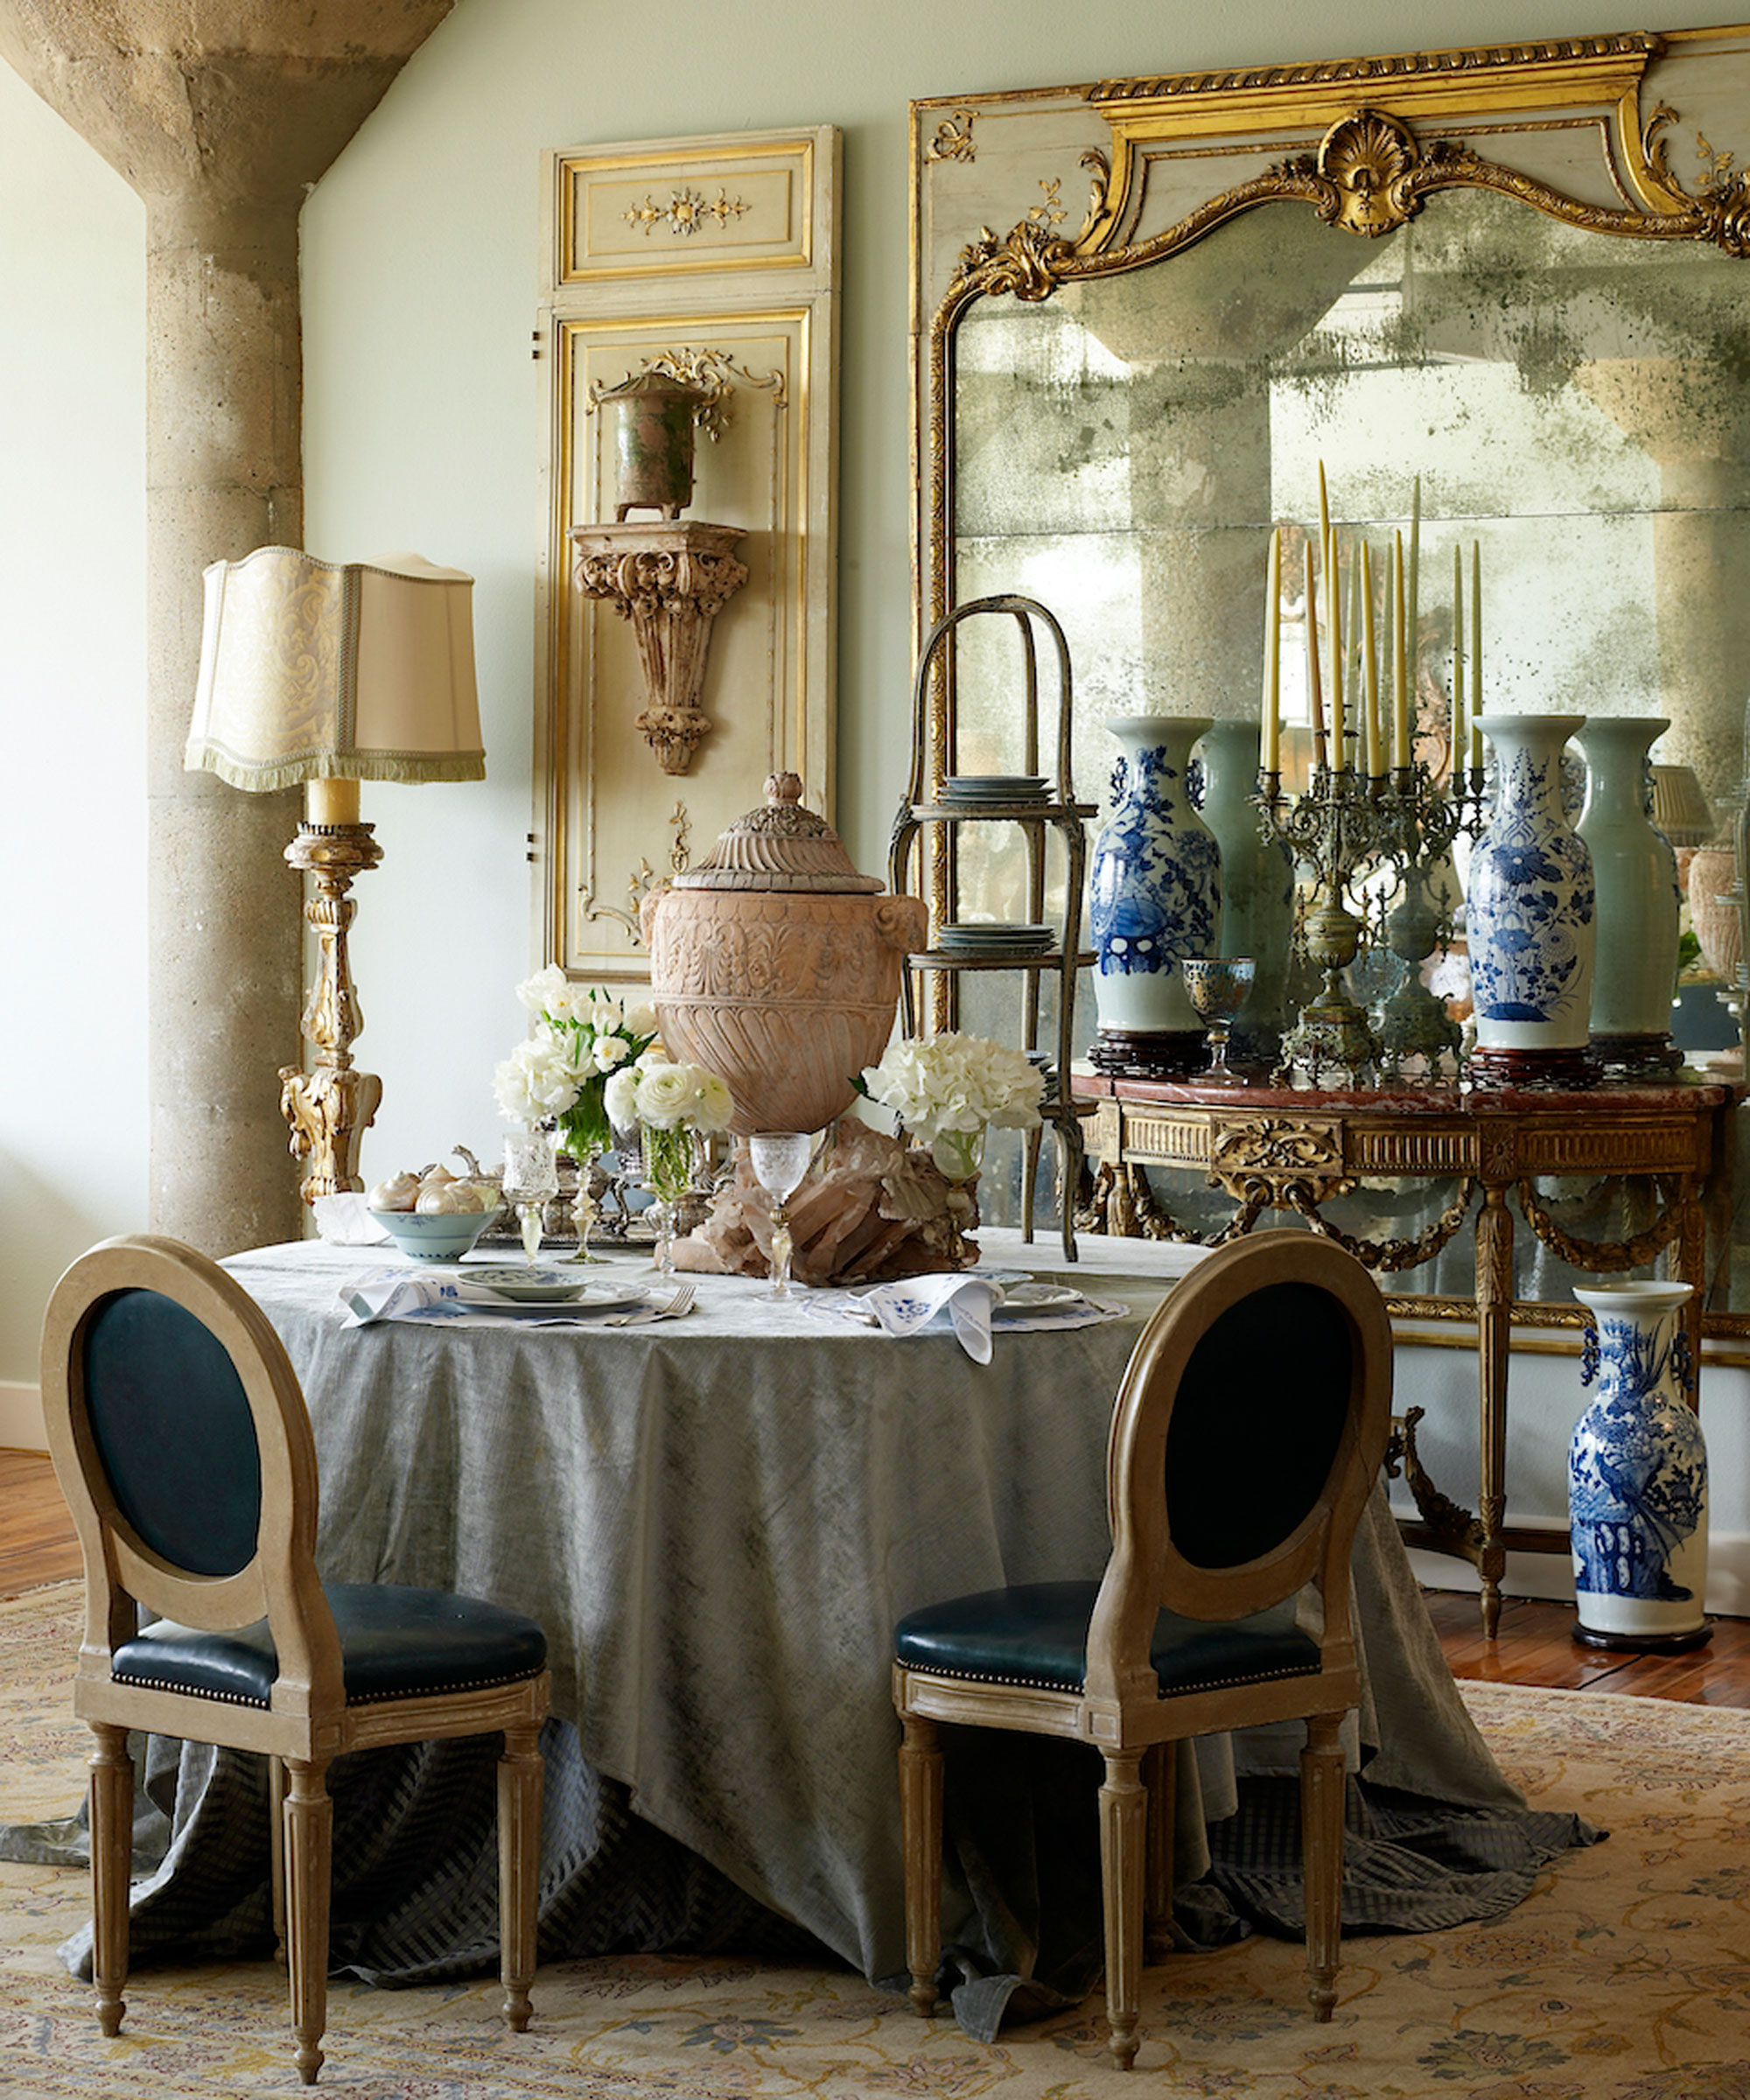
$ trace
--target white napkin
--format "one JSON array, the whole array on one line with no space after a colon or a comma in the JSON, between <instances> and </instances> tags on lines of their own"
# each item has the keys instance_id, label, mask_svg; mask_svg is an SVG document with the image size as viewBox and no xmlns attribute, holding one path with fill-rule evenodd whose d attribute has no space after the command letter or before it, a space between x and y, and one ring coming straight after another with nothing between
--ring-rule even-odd
<instances>
[{"instance_id":1,"label":"white napkin","mask_svg":"<svg viewBox=\"0 0 1750 2100\"><path fill-rule=\"evenodd\" d=\"M321 1238L326 1242L341 1245L367 1245L388 1243L391 1236L369 1213L365 1196L356 1192L342 1192L316 1197L311 1208Z\"/></svg>"},{"instance_id":2,"label":"white napkin","mask_svg":"<svg viewBox=\"0 0 1750 2100\"><path fill-rule=\"evenodd\" d=\"M1002 1297L1002 1285L987 1277L950 1271L881 1284L858 1295L858 1306L873 1316L886 1333L902 1337L918 1332L946 1309L961 1347L973 1362L986 1365L992 1360L991 1310Z\"/></svg>"}]
</instances>

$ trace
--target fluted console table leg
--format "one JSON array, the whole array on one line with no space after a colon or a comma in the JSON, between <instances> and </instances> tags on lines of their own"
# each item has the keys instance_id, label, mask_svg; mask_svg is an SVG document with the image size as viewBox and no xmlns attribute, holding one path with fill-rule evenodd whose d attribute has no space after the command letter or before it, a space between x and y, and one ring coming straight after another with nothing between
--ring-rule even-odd
<instances>
[{"instance_id":1,"label":"fluted console table leg","mask_svg":"<svg viewBox=\"0 0 1750 2100\"><path fill-rule=\"evenodd\" d=\"M1513 1221L1504 1186L1486 1185L1475 1228L1475 1295L1478 1321L1480 1494L1477 1564L1481 1585L1481 1619L1486 1639L1496 1638L1501 1609L1501 1585L1505 1568L1504 1546L1506 1416L1513 1301Z\"/></svg>"}]
</instances>

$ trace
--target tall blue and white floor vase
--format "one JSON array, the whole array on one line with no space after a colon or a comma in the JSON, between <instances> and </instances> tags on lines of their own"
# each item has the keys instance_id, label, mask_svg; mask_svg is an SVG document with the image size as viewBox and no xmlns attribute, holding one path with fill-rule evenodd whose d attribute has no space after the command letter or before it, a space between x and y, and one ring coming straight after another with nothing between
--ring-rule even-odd
<instances>
[{"instance_id":1,"label":"tall blue and white floor vase","mask_svg":"<svg viewBox=\"0 0 1750 2100\"><path fill-rule=\"evenodd\" d=\"M1592 855L1563 812L1561 772L1563 746L1585 726L1585 717L1486 715L1476 724L1494 746L1496 762L1494 806L1488 828L1472 852L1467 885L1466 922L1478 1046L1470 1062L1473 1079L1496 1083L1585 1081L1595 954L1595 891Z\"/></svg>"},{"instance_id":2,"label":"tall blue and white floor vase","mask_svg":"<svg viewBox=\"0 0 1750 2100\"><path fill-rule=\"evenodd\" d=\"M1178 966L1182 958L1218 956L1221 925L1220 853L1216 840L1188 800L1184 781L1193 745L1212 726L1208 718L1144 715L1109 718L1104 726L1123 747L1115 806L1091 857L1089 930L1097 957L1094 986L1100 1032L1089 1056L1097 1069L1148 1076L1192 1073L1202 1061L1204 1028L1185 990Z\"/></svg>"},{"instance_id":3,"label":"tall blue and white floor vase","mask_svg":"<svg viewBox=\"0 0 1750 2100\"><path fill-rule=\"evenodd\" d=\"M1711 1635L1704 1614L1708 1525L1706 1447L1691 1400L1696 1374L1682 1314L1694 1287L1684 1283L1630 1282L1575 1288L1575 1295L1593 1313L1582 1355L1582 1383L1599 1390L1573 1431L1569 1465L1570 1516L1578 1609L1575 1638L1587 1646L1671 1652L1698 1646Z\"/></svg>"}]
</instances>

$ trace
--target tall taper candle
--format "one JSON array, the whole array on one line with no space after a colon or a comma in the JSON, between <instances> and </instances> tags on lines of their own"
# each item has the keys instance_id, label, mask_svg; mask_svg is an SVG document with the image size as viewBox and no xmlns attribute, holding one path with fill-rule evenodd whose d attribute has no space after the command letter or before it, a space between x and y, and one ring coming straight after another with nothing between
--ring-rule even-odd
<instances>
[{"instance_id":1,"label":"tall taper candle","mask_svg":"<svg viewBox=\"0 0 1750 2100\"><path fill-rule=\"evenodd\" d=\"M1362 668L1365 709L1367 769L1369 779L1381 780L1385 771L1378 684L1376 640L1369 549L1364 540L1360 546L1359 579L1362 599Z\"/></svg>"},{"instance_id":2,"label":"tall taper candle","mask_svg":"<svg viewBox=\"0 0 1750 2100\"><path fill-rule=\"evenodd\" d=\"M1316 768L1327 765L1326 737L1321 689L1316 595L1316 583L1313 550L1309 538L1304 545L1306 642L1310 711L1312 729L1313 762Z\"/></svg>"},{"instance_id":3,"label":"tall taper candle","mask_svg":"<svg viewBox=\"0 0 1750 2100\"><path fill-rule=\"evenodd\" d=\"M1391 566L1393 632L1394 761L1398 767L1409 767L1414 761L1405 634L1405 589L1404 540L1401 530L1395 532Z\"/></svg>"},{"instance_id":4,"label":"tall taper candle","mask_svg":"<svg viewBox=\"0 0 1750 2100\"><path fill-rule=\"evenodd\" d=\"M1332 771L1338 774L1348 771L1346 703L1343 682L1344 642L1337 549L1334 535L1325 548L1326 615L1330 655L1330 691Z\"/></svg>"},{"instance_id":5,"label":"tall taper candle","mask_svg":"<svg viewBox=\"0 0 1750 2100\"><path fill-rule=\"evenodd\" d=\"M1452 770L1456 774L1467 760L1467 742L1466 734L1462 550L1455 546L1453 557Z\"/></svg>"},{"instance_id":6,"label":"tall taper candle","mask_svg":"<svg viewBox=\"0 0 1750 2100\"><path fill-rule=\"evenodd\" d=\"M1413 482L1410 540L1408 554L1407 581L1408 648L1413 662L1417 650L1417 624L1418 618L1419 550L1419 530L1421 503L1420 478L1418 474Z\"/></svg>"},{"instance_id":7,"label":"tall taper candle","mask_svg":"<svg viewBox=\"0 0 1750 2100\"><path fill-rule=\"evenodd\" d=\"M1268 774L1279 773L1280 695L1279 682L1280 528L1272 531L1267 567L1264 679L1263 702L1262 769Z\"/></svg>"},{"instance_id":8,"label":"tall taper candle","mask_svg":"<svg viewBox=\"0 0 1750 2100\"><path fill-rule=\"evenodd\" d=\"M1481 679L1481 638L1480 542L1473 541L1471 605L1470 710L1469 765L1474 771L1480 770L1482 763L1481 733L1475 724L1478 718L1485 705Z\"/></svg>"}]
</instances>

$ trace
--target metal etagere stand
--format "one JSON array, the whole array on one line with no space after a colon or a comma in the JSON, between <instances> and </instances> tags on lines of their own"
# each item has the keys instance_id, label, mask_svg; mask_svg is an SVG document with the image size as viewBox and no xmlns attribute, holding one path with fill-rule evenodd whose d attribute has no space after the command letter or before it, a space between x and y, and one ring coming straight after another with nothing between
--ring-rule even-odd
<instances>
[{"instance_id":1,"label":"metal etagere stand","mask_svg":"<svg viewBox=\"0 0 1750 2100\"><path fill-rule=\"evenodd\" d=\"M932 983L931 1021L940 1030L957 1024L960 977L966 973L1007 971L1021 977L1021 1046L1040 1063L1050 1054L1042 1116L1057 1140L1062 1242L1067 1260L1076 1260L1073 1208L1082 1156L1082 1136L1070 1082L1077 972L1096 960L1081 944L1088 824L1096 805L1075 800L1071 758L1072 684L1068 644L1055 616L1034 599L1004 594L970 601L949 612L931 628L920 657L914 690L912 762L906 794L896 817L891 844L891 887L903 893L925 837L934 836L942 850L925 858L930 889L931 946L910 957L902 982L902 1018L906 1033L915 1032L923 984ZM1023 771L1017 775L980 775L981 791L975 799L961 783L953 659L943 646L960 621L984 613L1012 616L1018 627L1024 656L1025 695L1019 715ZM956 926L960 895L960 846L967 826L1018 826L1026 847L1026 905L1032 928L1016 927L1012 943L995 927L976 948L956 945L944 931ZM1034 621L1045 627L1055 648L1058 683L1054 776L1040 774L1039 661ZM1046 924L1047 841L1061 840L1064 866L1063 906L1046 945L1035 930ZM1032 1238L1040 1132L1029 1134L1023 1179L1022 1230ZM1049 1054L1040 1040L1042 981L1055 980L1055 1046ZM1005 779L1015 783L1012 796L1001 788Z\"/></svg>"}]
</instances>

